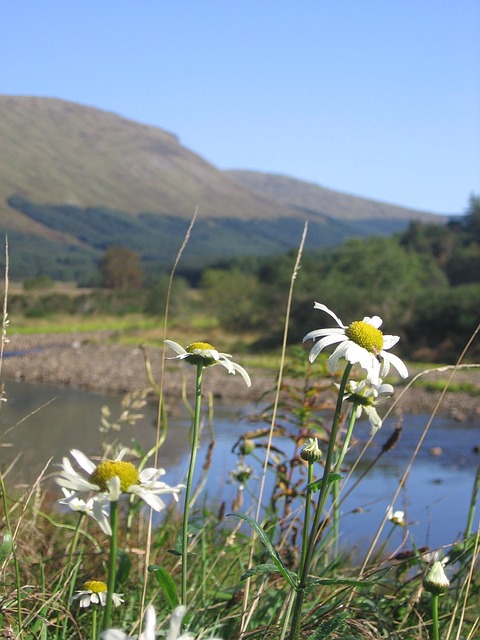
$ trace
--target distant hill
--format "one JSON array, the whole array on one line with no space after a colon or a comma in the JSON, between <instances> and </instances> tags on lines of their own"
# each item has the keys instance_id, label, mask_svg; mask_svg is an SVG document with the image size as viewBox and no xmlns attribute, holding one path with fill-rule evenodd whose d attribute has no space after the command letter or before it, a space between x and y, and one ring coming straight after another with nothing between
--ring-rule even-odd
<instances>
[{"instance_id":1,"label":"distant hill","mask_svg":"<svg viewBox=\"0 0 480 640\"><path fill-rule=\"evenodd\" d=\"M309 220L308 247L332 246L353 235L389 234L403 228L411 219L435 221L442 219L434 215L344 194L291 178L247 171L221 171L180 144L177 137L158 128L137 123L97 109L55 99L21 96L0 96L0 232L9 234L11 277L15 279L47 274L58 279L88 280L95 270L96 262L107 246L115 243L139 251L145 264L153 269L167 268L171 265L195 209L199 210L198 221L182 262L187 265L201 265L224 256L270 254L297 246L305 219Z\"/></svg>"},{"instance_id":2,"label":"distant hill","mask_svg":"<svg viewBox=\"0 0 480 640\"><path fill-rule=\"evenodd\" d=\"M414 219L432 222L434 214L417 211L386 203L347 194L322 187L316 184L281 175L243 170L231 170L226 172L255 193L280 205L296 209L298 213L311 216L317 214L335 220L358 222L387 220L400 222Z\"/></svg>"}]
</instances>

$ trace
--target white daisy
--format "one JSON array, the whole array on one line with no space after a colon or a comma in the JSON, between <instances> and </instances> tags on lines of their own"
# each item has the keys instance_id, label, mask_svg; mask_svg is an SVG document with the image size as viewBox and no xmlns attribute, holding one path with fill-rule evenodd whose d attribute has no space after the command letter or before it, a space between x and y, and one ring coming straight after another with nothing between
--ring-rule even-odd
<instances>
[{"instance_id":1,"label":"white daisy","mask_svg":"<svg viewBox=\"0 0 480 640\"><path fill-rule=\"evenodd\" d=\"M347 383L344 399L355 404L356 410L355 414L357 419L361 417L362 413L366 413L372 428L372 435L382 427L382 421L377 412L375 405L382 400L379 398L380 394L392 394L394 390L393 386L389 384L383 384L381 379L379 379L379 384L374 384L365 379L358 383L352 380Z\"/></svg>"},{"instance_id":2,"label":"white daisy","mask_svg":"<svg viewBox=\"0 0 480 640\"><path fill-rule=\"evenodd\" d=\"M406 526L405 516L405 512L401 510L393 511L393 509L390 505L387 511L387 518L392 524L397 525L402 527Z\"/></svg>"},{"instance_id":3,"label":"white daisy","mask_svg":"<svg viewBox=\"0 0 480 640\"><path fill-rule=\"evenodd\" d=\"M232 482L237 482L243 486L248 480L251 476L253 471L252 467L248 465L242 461L238 461L235 468L229 472L230 480Z\"/></svg>"},{"instance_id":4,"label":"white daisy","mask_svg":"<svg viewBox=\"0 0 480 640\"><path fill-rule=\"evenodd\" d=\"M170 627L167 635L165 640L195 640L194 636L188 633L180 635L182 622L184 616L186 611L186 607L182 605L175 608L172 614L170 623ZM211 638L208 640L220 640L222 639L216 638Z\"/></svg>"},{"instance_id":5,"label":"white daisy","mask_svg":"<svg viewBox=\"0 0 480 640\"><path fill-rule=\"evenodd\" d=\"M327 312L336 322L339 328L313 330L304 337L303 341L321 338L311 349L309 359L312 363L324 348L330 345L340 343L328 359L329 370L333 371L337 369L339 359L343 357L352 364L358 364L368 372L368 380L377 385L380 377L385 377L388 373L390 365L394 366L404 379L408 376L407 368L399 357L386 351L392 347L398 342L399 336L385 335L379 329L383 321L379 316L365 317L360 321L355 321L346 327L332 310L324 305L316 302L314 308Z\"/></svg>"},{"instance_id":6,"label":"white daisy","mask_svg":"<svg viewBox=\"0 0 480 640\"><path fill-rule=\"evenodd\" d=\"M55 481L62 487L76 492L89 491L100 492L102 496L110 501L118 501L121 493L137 495L157 512L165 508L165 504L158 495L171 494L178 502L178 494L184 485L179 485L171 487L157 478L165 474L165 469L146 468L139 473L134 464L121 460L127 450L122 450L114 460L105 460L96 465L78 450L71 450L71 454L80 466L88 475L86 479L75 470L67 457L63 457L62 470ZM101 503L94 501L93 509L98 508Z\"/></svg>"},{"instance_id":7,"label":"white daisy","mask_svg":"<svg viewBox=\"0 0 480 640\"><path fill-rule=\"evenodd\" d=\"M169 630L165 640L194 640L194 636L188 633L180 635L182 621L186 611L186 607L182 605L176 608L173 612L171 617ZM145 613L143 630L138 639L139 640L155 640L155 636L156 614L153 606L149 604ZM101 640L128 640L131 636L120 630L110 629L102 632L100 635ZM218 638L211 638L208 640L222 640Z\"/></svg>"},{"instance_id":8,"label":"white daisy","mask_svg":"<svg viewBox=\"0 0 480 640\"><path fill-rule=\"evenodd\" d=\"M111 536L112 533L109 521L109 500L101 496L91 497L86 501L78 497L78 494L63 487L62 488L65 497L57 502L67 505L73 511L84 513L88 516L96 520L104 533Z\"/></svg>"},{"instance_id":9,"label":"white daisy","mask_svg":"<svg viewBox=\"0 0 480 640\"><path fill-rule=\"evenodd\" d=\"M217 364L219 364L226 368L229 373L235 375L236 371L241 375L248 387L251 387L251 380L249 375L244 368L231 360L231 355L226 353L218 352L211 344L204 342L195 342L189 345L185 349L177 343L171 340L163 341L174 350L178 355L169 359L184 359L192 365L196 365L201 364L205 367Z\"/></svg>"},{"instance_id":10,"label":"white daisy","mask_svg":"<svg viewBox=\"0 0 480 640\"><path fill-rule=\"evenodd\" d=\"M137 640L155 640L155 636L156 614L153 605L148 605L145 612L143 630ZM115 629L109 629L102 632L100 635L101 640L126 640L131 637L121 630Z\"/></svg>"},{"instance_id":11,"label":"white daisy","mask_svg":"<svg viewBox=\"0 0 480 640\"><path fill-rule=\"evenodd\" d=\"M105 582L96 580L88 580L83 586L84 588L75 592L71 598L71 601L79 600L79 604L80 608L86 608L92 605L98 604L105 607L107 594L107 586ZM117 607L125 601L122 599L123 594L112 593L112 601L115 607Z\"/></svg>"}]
</instances>

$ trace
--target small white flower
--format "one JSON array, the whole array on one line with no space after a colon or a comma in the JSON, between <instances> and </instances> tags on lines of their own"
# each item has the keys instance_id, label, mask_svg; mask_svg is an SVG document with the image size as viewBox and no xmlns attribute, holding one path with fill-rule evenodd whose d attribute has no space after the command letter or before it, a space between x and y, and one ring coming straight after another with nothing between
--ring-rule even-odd
<instances>
[{"instance_id":1,"label":"small white flower","mask_svg":"<svg viewBox=\"0 0 480 640\"><path fill-rule=\"evenodd\" d=\"M78 494L63 487L62 488L65 497L57 502L67 505L73 511L84 513L88 516L96 520L104 533L111 536L112 533L109 521L109 500L101 496L91 497L86 501L78 497Z\"/></svg>"},{"instance_id":2,"label":"small white flower","mask_svg":"<svg viewBox=\"0 0 480 640\"><path fill-rule=\"evenodd\" d=\"M195 640L194 636L188 633L180 635L182 621L186 611L186 607L182 605L176 608L175 608L172 614L170 623L170 627L167 635L166 640ZM208 640L220 640L222 639L216 638L211 638Z\"/></svg>"},{"instance_id":3,"label":"small white flower","mask_svg":"<svg viewBox=\"0 0 480 640\"><path fill-rule=\"evenodd\" d=\"M252 467L248 465L242 461L238 461L235 468L228 473L232 482L238 482L242 486L246 483L251 476L253 471Z\"/></svg>"},{"instance_id":4,"label":"small white flower","mask_svg":"<svg viewBox=\"0 0 480 640\"><path fill-rule=\"evenodd\" d=\"M145 612L143 630L138 639L139 640L155 640L155 636L156 614L153 605L148 605ZM131 637L121 630L115 629L110 629L102 632L100 635L101 640L126 640Z\"/></svg>"},{"instance_id":5,"label":"small white flower","mask_svg":"<svg viewBox=\"0 0 480 640\"><path fill-rule=\"evenodd\" d=\"M172 487L159 480L159 477L165 474L165 469L146 468L139 473L133 464L122 460L126 450L122 450L114 460L105 460L96 465L81 452L75 449L70 452L82 469L88 474L86 479L75 470L67 457L63 457L62 469L56 481L61 487L77 492L90 491L99 492L102 497L110 501L117 501L122 493L137 495L156 511L160 511L165 508L165 504L159 496L165 494L171 494L178 502L178 494L184 485ZM95 508L100 509L102 503L97 500L93 505L94 515Z\"/></svg>"},{"instance_id":6,"label":"small white flower","mask_svg":"<svg viewBox=\"0 0 480 640\"><path fill-rule=\"evenodd\" d=\"M71 601L79 600L79 604L80 608L86 608L92 605L98 604L105 607L107 594L107 586L104 582L96 580L89 580L84 584L84 588L73 593ZM112 601L115 607L117 607L125 601L122 599L123 594L112 593Z\"/></svg>"},{"instance_id":7,"label":"small white flower","mask_svg":"<svg viewBox=\"0 0 480 640\"><path fill-rule=\"evenodd\" d=\"M171 617L169 630L165 640L194 640L194 636L187 634L180 635L182 621L186 611L186 607L182 605L176 608L173 612ZM156 615L153 605L148 605L145 613L143 630L138 639L139 640L155 640L155 635ZM101 640L128 640L131 636L120 630L110 629L102 632L100 635ZM218 638L211 638L208 640L222 640Z\"/></svg>"},{"instance_id":8,"label":"small white flower","mask_svg":"<svg viewBox=\"0 0 480 640\"><path fill-rule=\"evenodd\" d=\"M362 413L366 414L371 425L371 432L373 436L382 426L382 421L377 412L375 405L382 400L378 397L382 394L392 394L394 390L393 386L389 384L384 384L380 378L378 384L373 384L367 378L359 383L355 381L351 380L347 383L344 399L355 404L355 415L357 419L361 417Z\"/></svg>"},{"instance_id":9,"label":"small white flower","mask_svg":"<svg viewBox=\"0 0 480 640\"><path fill-rule=\"evenodd\" d=\"M394 366L404 379L408 376L407 368L401 359L387 351L398 342L399 336L385 335L379 329L383 321L379 316L365 317L360 321L355 321L346 327L330 308L322 304L315 302L314 307L328 313L336 322L339 328L323 329L311 331L304 337L303 341L321 338L312 348L308 359L313 362L320 352L329 345L340 343L328 359L328 364L331 371L335 371L338 367L338 360L343 357L352 364L358 364L368 372L368 380L377 385L380 377L384 378L388 373L390 365Z\"/></svg>"},{"instance_id":10,"label":"small white flower","mask_svg":"<svg viewBox=\"0 0 480 640\"><path fill-rule=\"evenodd\" d=\"M406 526L405 516L405 512L401 510L393 511L393 509L390 505L387 511L387 518L392 524L397 525L402 527Z\"/></svg>"},{"instance_id":11,"label":"small white flower","mask_svg":"<svg viewBox=\"0 0 480 640\"><path fill-rule=\"evenodd\" d=\"M441 562L444 567L449 562L450 558L449 556L441 557L441 553L437 550L424 553L419 557L427 564L431 564L437 561Z\"/></svg>"},{"instance_id":12,"label":"small white flower","mask_svg":"<svg viewBox=\"0 0 480 640\"><path fill-rule=\"evenodd\" d=\"M226 368L229 373L235 375L238 371L249 388L251 385L251 380L249 375L244 368L231 360L231 355L226 353L218 352L211 344L204 342L195 342L189 345L185 349L177 343L171 340L163 341L174 350L178 354L170 359L184 359L191 364L197 365L201 364L205 367L219 364Z\"/></svg>"}]
</instances>

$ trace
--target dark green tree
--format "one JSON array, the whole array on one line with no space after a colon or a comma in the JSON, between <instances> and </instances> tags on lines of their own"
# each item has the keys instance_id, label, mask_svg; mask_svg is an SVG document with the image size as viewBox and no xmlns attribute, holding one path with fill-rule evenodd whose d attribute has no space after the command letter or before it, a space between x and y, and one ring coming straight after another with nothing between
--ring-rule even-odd
<instances>
[{"instance_id":1,"label":"dark green tree","mask_svg":"<svg viewBox=\"0 0 480 640\"><path fill-rule=\"evenodd\" d=\"M144 278L144 274L138 253L124 247L116 246L111 246L107 250L99 262L99 269L101 277L101 286L112 289L122 291L130 289L138 289L143 286Z\"/></svg>"}]
</instances>

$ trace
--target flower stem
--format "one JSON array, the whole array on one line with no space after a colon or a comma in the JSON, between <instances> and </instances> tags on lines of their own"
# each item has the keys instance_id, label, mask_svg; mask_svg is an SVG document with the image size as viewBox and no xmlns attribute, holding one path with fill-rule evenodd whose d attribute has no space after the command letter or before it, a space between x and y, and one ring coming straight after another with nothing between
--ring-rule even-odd
<instances>
[{"instance_id":1,"label":"flower stem","mask_svg":"<svg viewBox=\"0 0 480 640\"><path fill-rule=\"evenodd\" d=\"M92 620L91 639L93 640L97 640L97 610L96 605L92 607Z\"/></svg>"},{"instance_id":2,"label":"flower stem","mask_svg":"<svg viewBox=\"0 0 480 640\"><path fill-rule=\"evenodd\" d=\"M110 624L113 605L113 595L115 587L117 560L118 526L118 501L112 501L110 504L110 524L112 532L110 540L110 552L108 566L108 577L106 599L105 609L103 623L103 629L107 629L112 625Z\"/></svg>"},{"instance_id":3,"label":"flower stem","mask_svg":"<svg viewBox=\"0 0 480 640\"><path fill-rule=\"evenodd\" d=\"M186 605L187 583L187 573L188 535L188 527L190 500L193 482L193 477L195 466L198 445L200 425L201 407L201 394L202 382L203 364L197 364L196 393L195 408L192 423L192 435L190 461L189 466L186 485L182 534L182 587L181 589L182 603Z\"/></svg>"},{"instance_id":4,"label":"flower stem","mask_svg":"<svg viewBox=\"0 0 480 640\"><path fill-rule=\"evenodd\" d=\"M432 594L432 640L439 640L438 617L438 598L439 598L438 594Z\"/></svg>"},{"instance_id":5,"label":"flower stem","mask_svg":"<svg viewBox=\"0 0 480 640\"><path fill-rule=\"evenodd\" d=\"M342 403L348 378L353 365L348 362L345 368L338 392L336 405L325 463L325 469L318 501L309 537L304 559L303 564L300 568L298 586L294 604L292 625L290 631L289 640L299 640L300 636L302 610L310 567L313 557L318 534L320 529L321 518L330 489L329 477L331 473L336 446L336 438L340 420Z\"/></svg>"},{"instance_id":6,"label":"flower stem","mask_svg":"<svg viewBox=\"0 0 480 640\"><path fill-rule=\"evenodd\" d=\"M300 565L300 573L303 571L306 555L308 540L308 533L310 525L310 519L311 497L312 492L310 486L313 480L313 470L314 462L308 462L307 485L305 501L304 520L302 544L302 549Z\"/></svg>"},{"instance_id":7,"label":"flower stem","mask_svg":"<svg viewBox=\"0 0 480 640\"><path fill-rule=\"evenodd\" d=\"M14 533L11 526L9 505L8 507L6 490L2 473L0 473L0 484L6 529L12 542L12 547L11 551L13 560L15 579L17 602L17 617L18 627L20 634L23 627L22 614L22 598L21 583L20 568L17 555Z\"/></svg>"},{"instance_id":8,"label":"flower stem","mask_svg":"<svg viewBox=\"0 0 480 640\"><path fill-rule=\"evenodd\" d=\"M339 508L340 487L338 481L333 484L333 542L334 548L333 552L335 561L338 557L339 549L339 517L340 515ZM340 452L336 460L334 467L334 473L340 473L344 458L349 446L356 419L356 412L357 406L355 403L351 412L346 435Z\"/></svg>"},{"instance_id":9,"label":"flower stem","mask_svg":"<svg viewBox=\"0 0 480 640\"><path fill-rule=\"evenodd\" d=\"M477 469L474 485L471 498L466 527L465 532L465 540L471 535L475 508L480 487L480 464Z\"/></svg>"}]
</instances>

